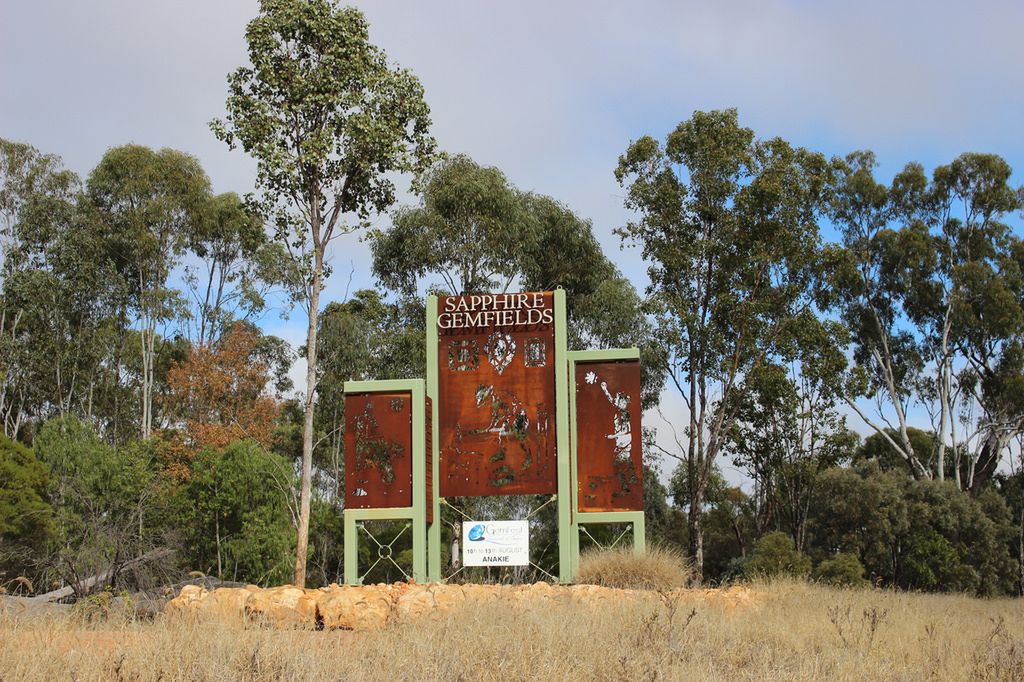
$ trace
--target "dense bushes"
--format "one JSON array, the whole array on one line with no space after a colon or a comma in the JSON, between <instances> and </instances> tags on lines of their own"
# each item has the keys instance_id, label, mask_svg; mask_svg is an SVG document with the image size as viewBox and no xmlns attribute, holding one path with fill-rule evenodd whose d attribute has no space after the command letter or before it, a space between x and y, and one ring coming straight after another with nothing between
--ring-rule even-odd
<instances>
[{"instance_id":1,"label":"dense bushes","mask_svg":"<svg viewBox=\"0 0 1024 682\"><path fill-rule=\"evenodd\" d=\"M850 586L869 583L909 590L963 592L981 595L1017 594L1019 589L1020 475L998 477L975 497L958 489L952 481L914 480L903 470L882 466L877 457L858 459L853 465L828 468L816 474L808 506L802 552L796 551L795 534L783 515L775 512L763 490L753 497L719 479L710 487L709 506L704 516L706 577L718 581L757 576L806 575L826 583ZM685 485L672 487L679 508L686 509ZM686 538L676 541L685 547Z\"/></svg>"},{"instance_id":2,"label":"dense bushes","mask_svg":"<svg viewBox=\"0 0 1024 682\"><path fill-rule=\"evenodd\" d=\"M250 441L237 441L222 449L203 449L190 460L187 471L171 470L157 454L154 441L138 441L118 449L105 444L89 425L68 416L47 422L36 437L32 449L0 437L0 582L0 587L20 574L29 577L37 593L43 586L66 585L85 591L88 577L107 574L106 583L134 589L152 587L194 569L219 578L265 584L286 582L291 574L295 534L288 506L294 481L290 462ZM145 555L157 558L131 565L130 572L124 572L124 562Z\"/></svg>"},{"instance_id":3,"label":"dense bushes","mask_svg":"<svg viewBox=\"0 0 1024 682\"><path fill-rule=\"evenodd\" d=\"M837 586L852 587L859 587L867 583L864 577L864 568L855 555L848 553L840 553L831 558L823 560L814 570L813 575L814 579L821 582Z\"/></svg>"},{"instance_id":4,"label":"dense bushes","mask_svg":"<svg viewBox=\"0 0 1024 682\"><path fill-rule=\"evenodd\" d=\"M772 577L781 575L806 576L811 570L811 559L796 550L795 544L791 537L785 533L777 531L769 533L758 540L754 547L752 556L743 566L743 574L748 577Z\"/></svg>"}]
</instances>

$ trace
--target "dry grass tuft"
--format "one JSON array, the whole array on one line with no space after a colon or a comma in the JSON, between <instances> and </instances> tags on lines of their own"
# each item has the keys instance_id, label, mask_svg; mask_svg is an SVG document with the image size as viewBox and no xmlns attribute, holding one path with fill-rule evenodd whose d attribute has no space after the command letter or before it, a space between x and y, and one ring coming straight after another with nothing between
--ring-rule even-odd
<instances>
[{"instance_id":1,"label":"dry grass tuft","mask_svg":"<svg viewBox=\"0 0 1024 682\"><path fill-rule=\"evenodd\" d=\"M668 591L687 585L690 575L688 565L682 555L672 549L651 546L643 555L635 555L631 548L621 548L594 550L582 554L576 582L614 588Z\"/></svg>"}]
</instances>

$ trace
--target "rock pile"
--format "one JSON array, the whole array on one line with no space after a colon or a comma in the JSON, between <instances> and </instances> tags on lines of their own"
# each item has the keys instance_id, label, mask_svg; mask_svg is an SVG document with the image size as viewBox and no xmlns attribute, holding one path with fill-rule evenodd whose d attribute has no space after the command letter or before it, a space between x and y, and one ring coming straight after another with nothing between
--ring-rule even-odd
<instances>
[{"instance_id":1,"label":"rock pile","mask_svg":"<svg viewBox=\"0 0 1024 682\"><path fill-rule=\"evenodd\" d=\"M286 586L265 589L254 586L208 590L201 586L188 585L164 608L169 617L179 617L264 624L282 629L299 628L362 630L381 630L391 621L406 621L442 615L466 603L502 602L514 607L542 608L555 603L572 603L599 606L610 601L660 599L657 593L585 585L559 586L540 582L528 585L422 585L403 583L351 586L332 585L317 590ZM756 595L747 588L734 587L726 590L680 591L667 596L688 601L698 600L728 609L756 605Z\"/></svg>"}]
</instances>

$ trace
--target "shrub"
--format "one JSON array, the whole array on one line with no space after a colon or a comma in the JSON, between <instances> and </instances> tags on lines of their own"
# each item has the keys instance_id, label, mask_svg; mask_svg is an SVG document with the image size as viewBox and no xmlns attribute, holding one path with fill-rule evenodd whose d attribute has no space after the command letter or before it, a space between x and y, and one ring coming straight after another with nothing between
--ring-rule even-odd
<instances>
[{"instance_id":1,"label":"shrub","mask_svg":"<svg viewBox=\"0 0 1024 682\"><path fill-rule=\"evenodd\" d=\"M602 549L585 552L581 557L576 583L597 585L607 587L626 589L669 590L684 586L689 581L690 571L685 559L676 551L660 547L649 547L645 553L636 555L631 548Z\"/></svg>"},{"instance_id":2,"label":"shrub","mask_svg":"<svg viewBox=\"0 0 1024 682\"><path fill-rule=\"evenodd\" d=\"M857 587L865 585L867 582L864 577L865 568L853 553L840 553L835 556L820 563L814 572L814 578L820 582L836 586Z\"/></svg>"},{"instance_id":3,"label":"shrub","mask_svg":"<svg viewBox=\"0 0 1024 682\"><path fill-rule=\"evenodd\" d=\"M747 578L760 577L768 577L782 575L805 576L810 572L811 566L810 558L796 550L793 540L785 533L776 531L765 535L757 541L750 559L744 566L744 573Z\"/></svg>"}]
</instances>

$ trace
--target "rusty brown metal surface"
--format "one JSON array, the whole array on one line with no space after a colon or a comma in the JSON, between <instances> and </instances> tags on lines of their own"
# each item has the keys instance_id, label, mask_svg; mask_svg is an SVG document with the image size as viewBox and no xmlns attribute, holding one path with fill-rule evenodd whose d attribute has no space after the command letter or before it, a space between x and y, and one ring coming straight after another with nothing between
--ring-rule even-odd
<instances>
[{"instance_id":1,"label":"rusty brown metal surface","mask_svg":"<svg viewBox=\"0 0 1024 682\"><path fill-rule=\"evenodd\" d=\"M433 451L434 451L432 433L433 429L432 406L432 400L429 396L425 398L425 461L426 507L426 520L429 524L433 522L433 471L432 473Z\"/></svg>"},{"instance_id":2,"label":"rusty brown metal surface","mask_svg":"<svg viewBox=\"0 0 1024 682\"><path fill-rule=\"evenodd\" d=\"M405 393L384 393L350 394L345 396L346 422L345 461L345 503L347 508L362 509L412 506L412 431L411 394Z\"/></svg>"},{"instance_id":3,"label":"rusty brown metal surface","mask_svg":"<svg viewBox=\"0 0 1024 682\"><path fill-rule=\"evenodd\" d=\"M478 297L440 297L438 324L440 493L442 497L554 493L557 488L555 404L553 293L505 294L492 296L489 304Z\"/></svg>"},{"instance_id":4,"label":"rusty brown metal surface","mask_svg":"<svg viewBox=\"0 0 1024 682\"><path fill-rule=\"evenodd\" d=\"M640 370L639 361L580 362L576 367L574 381L576 396L576 431L574 435L577 443L578 501L579 510L585 512L608 511L643 511L640 387Z\"/></svg>"}]
</instances>

